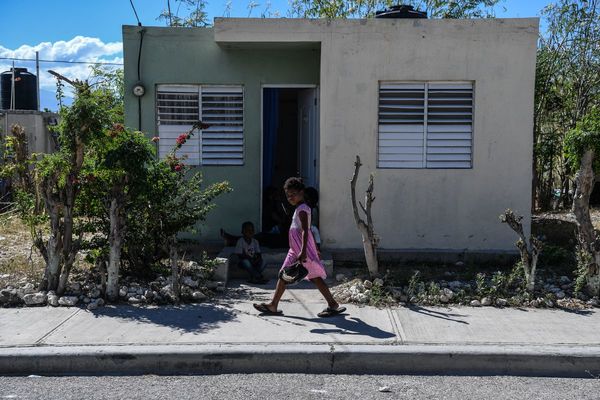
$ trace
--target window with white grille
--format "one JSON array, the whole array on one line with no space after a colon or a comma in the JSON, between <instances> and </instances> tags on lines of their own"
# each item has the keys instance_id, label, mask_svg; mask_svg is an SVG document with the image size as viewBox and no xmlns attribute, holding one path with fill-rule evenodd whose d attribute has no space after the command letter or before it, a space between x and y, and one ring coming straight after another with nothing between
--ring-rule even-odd
<instances>
[{"instance_id":1,"label":"window with white grille","mask_svg":"<svg viewBox=\"0 0 600 400\"><path fill-rule=\"evenodd\" d=\"M162 159L173 149L179 136L188 132L196 121L201 120L211 126L201 132L195 131L191 138L177 150L177 156L187 156L186 164L195 165L243 165L243 88L239 86L209 86L187 85L159 85L157 89L157 120L159 136L159 155Z\"/></svg>"},{"instance_id":2,"label":"window with white grille","mask_svg":"<svg viewBox=\"0 0 600 400\"><path fill-rule=\"evenodd\" d=\"M243 165L243 130L244 126L243 109L243 92L242 87L202 87L202 121L212 126L202 131L202 165Z\"/></svg>"},{"instance_id":3,"label":"window with white grille","mask_svg":"<svg viewBox=\"0 0 600 400\"><path fill-rule=\"evenodd\" d=\"M472 168L473 83L387 83L381 82L379 90L379 113L378 168Z\"/></svg>"}]
</instances>

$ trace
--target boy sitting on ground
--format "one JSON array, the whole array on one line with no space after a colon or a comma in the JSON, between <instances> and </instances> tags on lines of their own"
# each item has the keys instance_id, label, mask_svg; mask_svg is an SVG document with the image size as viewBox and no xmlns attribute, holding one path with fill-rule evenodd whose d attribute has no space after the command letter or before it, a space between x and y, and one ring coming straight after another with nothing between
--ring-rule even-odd
<instances>
[{"instance_id":1,"label":"boy sitting on ground","mask_svg":"<svg viewBox=\"0 0 600 400\"><path fill-rule=\"evenodd\" d=\"M238 257L239 261L238 265L249 273L250 277L248 282L252 283L263 284L269 281L263 277L262 273L266 265L262 258L259 243L254 237L255 230L252 222L247 221L242 224L242 236L237 242L234 252Z\"/></svg>"}]
</instances>

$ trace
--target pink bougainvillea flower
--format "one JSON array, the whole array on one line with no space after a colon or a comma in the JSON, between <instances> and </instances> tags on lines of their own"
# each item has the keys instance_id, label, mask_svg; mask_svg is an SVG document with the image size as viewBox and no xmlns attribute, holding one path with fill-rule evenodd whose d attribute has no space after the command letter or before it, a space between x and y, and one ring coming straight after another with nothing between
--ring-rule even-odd
<instances>
[{"instance_id":1,"label":"pink bougainvillea flower","mask_svg":"<svg viewBox=\"0 0 600 400\"><path fill-rule=\"evenodd\" d=\"M178 145L182 145L186 142L188 138L187 134L182 134L177 137L176 142Z\"/></svg>"},{"instance_id":2,"label":"pink bougainvillea flower","mask_svg":"<svg viewBox=\"0 0 600 400\"><path fill-rule=\"evenodd\" d=\"M182 170L182 166L181 164L177 164L176 166L175 164L174 170L178 172L180 172Z\"/></svg>"},{"instance_id":3,"label":"pink bougainvillea flower","mask_svg":"<svg viewBox=\"0 0 600 400\"><path fill-rule=\"evenodd\" d=\"M161 139L157 136L154 136L151 140L152 142L156 143Z\"/></svg>"}]
</instances>

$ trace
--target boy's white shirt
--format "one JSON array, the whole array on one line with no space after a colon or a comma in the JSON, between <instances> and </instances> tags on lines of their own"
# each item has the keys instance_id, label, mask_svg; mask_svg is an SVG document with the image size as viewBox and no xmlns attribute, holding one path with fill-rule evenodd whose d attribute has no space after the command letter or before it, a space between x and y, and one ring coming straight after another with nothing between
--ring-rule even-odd
<instances>
[{"instance_id":1,"label":"boy's white shirt","mask_svg":"<svg viewBox=\"0 0 600 400\"><path fill-rule=\"evenodd\" d=\"M250 244L247 243L245 239L242 237L237 241L234 253L237 254L243 254L247 255L252 258L257 254L261 253L258 241L252 237Z\"/></svg>"},{"instance_id":2,"label":"boy's white shirt","mask_svg":"<svg viewBox=\"0 0 600 400\"><path fill-rule=\"evenodd\" d=\"M311 225L311 229L315 243L320 245L321 244L321 240L320 235L318 228L314 225Z\"/></svg>"}]
</instances>

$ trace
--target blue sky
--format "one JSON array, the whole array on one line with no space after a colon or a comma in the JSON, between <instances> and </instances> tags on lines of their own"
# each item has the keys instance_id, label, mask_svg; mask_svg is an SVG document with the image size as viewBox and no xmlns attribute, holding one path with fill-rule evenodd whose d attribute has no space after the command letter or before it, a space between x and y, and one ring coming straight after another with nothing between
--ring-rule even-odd
<instances>
[{"instance_id":1,"label":"blue sky","mask_svg":"<svg viewBox=\"0 0 600 400\"><path fill-rule=\"evenodd\" d=\"M36 49L40 52L40 59L54 60L122 62L121 40L121 25L133 25L137 24L129 0L46 0L10 1L4 0L0 17L0 57L34 58ZM56 110L56 101L54 97L54 81L46 71L51 68L71 77L86 78L90 72L86 65L43 63L40 75L42 106ZM552 0L504 0L495 12L498 17L526 17L539 16L542 8ZM250 0L208 0L207 10L210 20L215 17L225 16L228 1L231 5L230 17L248 17ZM147 26L162 25L156 18L166 6L167 0L132 0L135 6L142 24ZM270 3L269 11L286 17L288 8L288 0L253 0L259 5L252 10L251 17L260 17ZM28 68L35 73L35 64L30 62L16 62L16 66ZM0 72L8 70L12 61L0 60ZM172 6L176 7L177 1L171 0Z\"/></svg>"}]
</instances>

